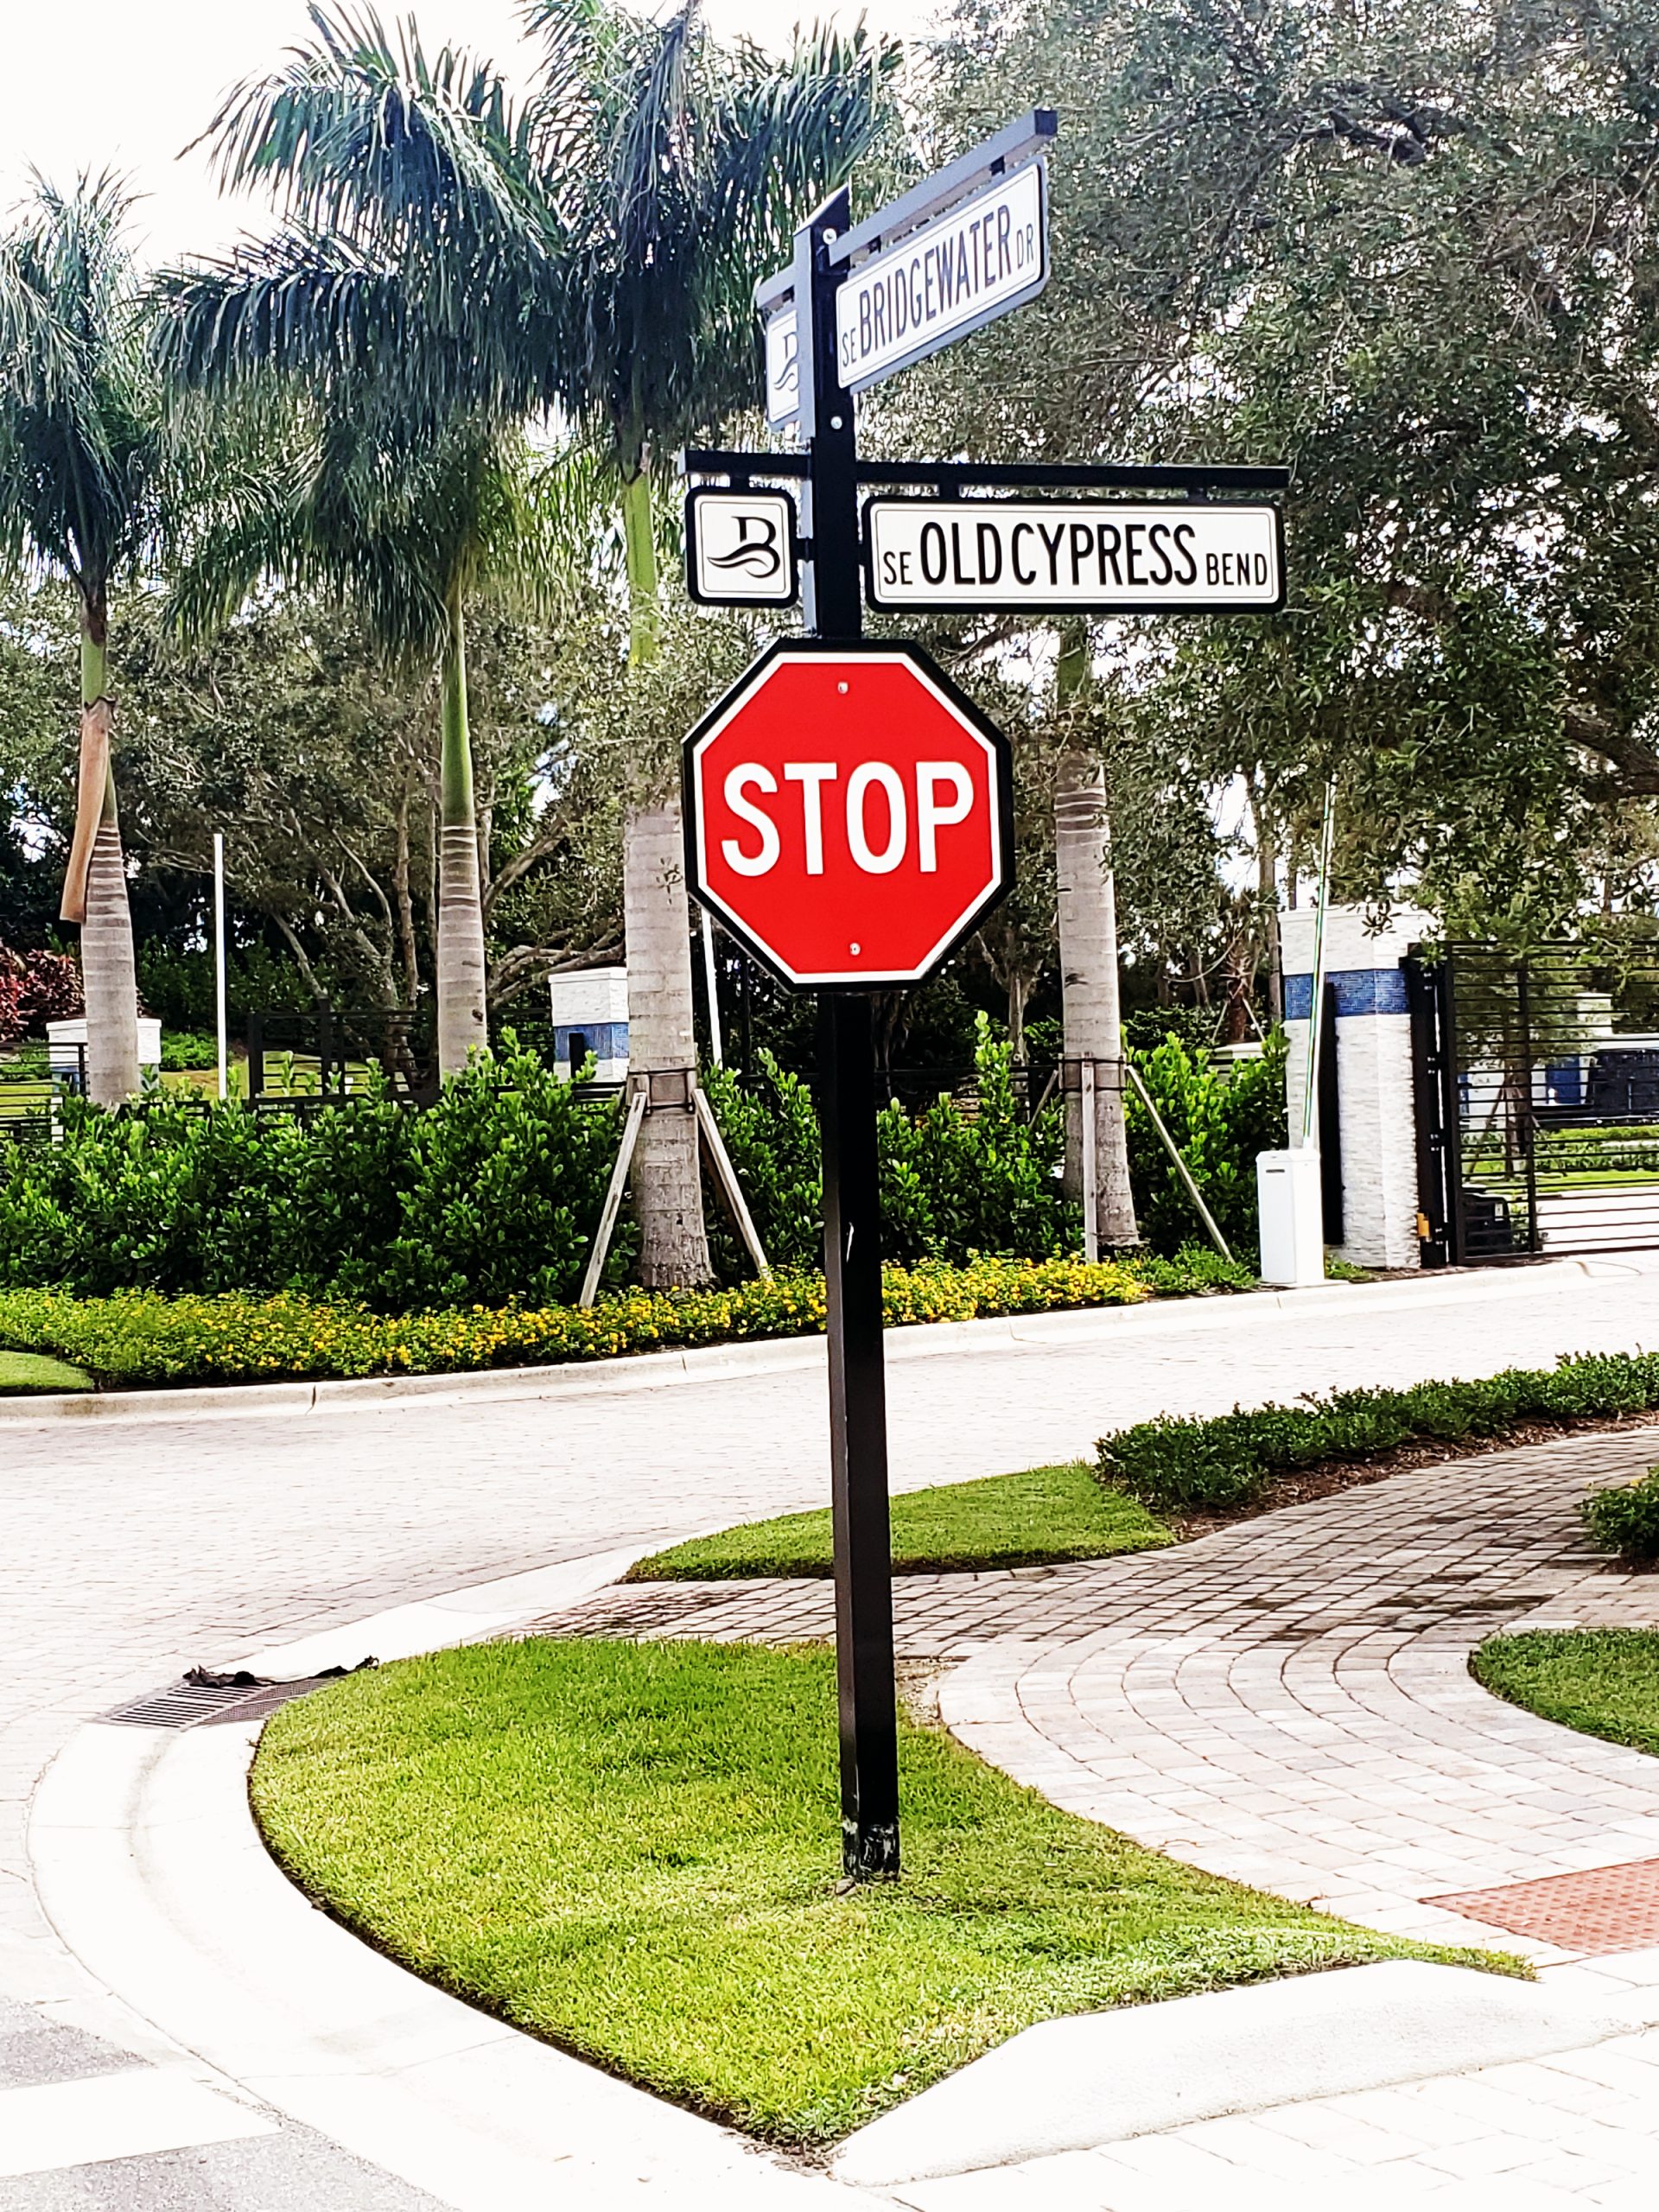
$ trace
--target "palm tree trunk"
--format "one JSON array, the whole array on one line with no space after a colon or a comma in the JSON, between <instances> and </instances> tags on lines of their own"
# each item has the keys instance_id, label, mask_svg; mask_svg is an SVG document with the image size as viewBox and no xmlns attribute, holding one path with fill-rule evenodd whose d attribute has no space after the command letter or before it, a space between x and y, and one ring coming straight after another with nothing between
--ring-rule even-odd
<instances>
[{"instance_id":1,"label":"palm tree trunk","mask_svg":"<svg viewBox=\"0 0 1659 2212\"><path fill-rule=\"evenodd\" d=\"M628 811L624 830L625 925L629 996L629 1063L631 1077L683 1070L695 1081L696 1052L690 938L680 799L677 792ZM696 1120L687 1091L685 1110L675 1104L646 1113L635 1153L632 1174L633 1208L640 1230L639 1278L647 1287L690 1287L713 1281L702 1204ZM625 480L622 495L631 615L630 664L637 668L654 662L659 649L659 601L649 481L643 472Z\"/></svg>"},{"instance_id":2,"label":"palm tree trunk","mask_svg":"<svg viewBox=\"0 0 1659 2212\"><path fill-rule=\"evenodd\" d=\"M86 1090L92 1102L110 1108L123 1103L140 1090L136 968L130 903L111 753L113 708L108 691L107 611L101 597L83 606L81 650L81 728L76 824L62 902L62 918L81 925L81 963L87 1033Z\"/></svg>"},{"instance_id":3,"label":"palm tree trunk","mask_svg":"<svg viewBox=\"0 0 1659 2212\"><path fill-rule=\"evenodd\" d=\"M471 1052L487 1047L486 975L469 727L463 601L459 584L450 591L448 632L443 658L436 975L439 1073L443 1080L465 1070Z\"/></svg>"},{"instance_id":4,"label":"palm tree trunk","mask_svg":"<svg viewBox=\"0 0 1659 2212\"><path fill-rule=\"evenodd\" d=\"M1127 1249L1139 1241L1129 1175L1122 1067L1122 1049L1114 883L1103 769L1098 760L1069 747L1058 761L1054 803L1065 1056L1068 1061L1095 1063L1096 1235L1102 1251ZM1083 1093L1078 1090L1065 1094L1065 1190L1077 1200L1083 1196ZM1061 652L1058 688L1062 702L1074 701L1088 677L1088 640L1072 635Z\"/></svg>"}]
</instances>

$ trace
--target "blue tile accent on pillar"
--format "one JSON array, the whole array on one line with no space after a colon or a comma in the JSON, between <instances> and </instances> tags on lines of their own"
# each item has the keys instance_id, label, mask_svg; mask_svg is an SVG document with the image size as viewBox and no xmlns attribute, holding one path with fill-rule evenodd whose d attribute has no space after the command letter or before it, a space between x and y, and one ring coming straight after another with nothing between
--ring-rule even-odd
<instances>
[{"instance_id":1,"label":"blue tile accent on pillar","mask_svg":"<svg viewBox=\"0 0 1659 2212\"><path fill-rule=\"evenodd\" d=\"M1382 1014L1403 1014L1409 1012L1404 971L1396 966L1389 969L1331 971L1327 979L1335 988L1338 1018ZM1311 1010L1313 976L1305 975L1287 975L1284 980L1286 1020L1307 1020Z\"/></svg>"},{"instance_id":2,"label":"blue tile accent on pillar","mask_svg":"<svg viewBox=\"0 0 1659 2212\"><path fill-rule=\"evenodd\" d=\"M554 1056L556 1063L568 1063L571 1058L571 1039L578 1037L586 1039L586 1048L599 1062L626 1061L628 1057L629 1024L623 1022L560 1025L554 1029Z\"/></svg>"}]
</instances>

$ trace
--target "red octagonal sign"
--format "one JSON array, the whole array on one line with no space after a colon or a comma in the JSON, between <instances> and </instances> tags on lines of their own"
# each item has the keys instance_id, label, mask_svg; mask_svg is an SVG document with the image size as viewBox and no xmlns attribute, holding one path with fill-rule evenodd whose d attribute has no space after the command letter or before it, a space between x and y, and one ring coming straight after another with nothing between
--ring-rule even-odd
<instances>
[{"instance_id":1,"label":"red octagonal sign","mask_svg":"<svg viewBox=\"0 0 1659 2212\"><path fill-rule=\"evenodd\" d=\"M889 985L918 982L933 971L1013 883L1011 773L1008 744L916 645L879 642L850 645L782 640L763 655L685 741L687 864L692 887L749 949L784 981L798 987Z\"/></svg>"}]
</instances>

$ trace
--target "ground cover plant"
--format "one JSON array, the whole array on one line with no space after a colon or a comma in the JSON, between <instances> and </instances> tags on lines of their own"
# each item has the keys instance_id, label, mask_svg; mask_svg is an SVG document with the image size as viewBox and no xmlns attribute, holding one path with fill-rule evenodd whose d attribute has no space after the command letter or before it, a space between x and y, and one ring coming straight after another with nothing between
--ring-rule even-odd
<instances>
[{"instance_id":1,"label":"ground cover plant","mask_svg":"<svg viewBox=\"0 0 1659 2212\"><path fill-rule=\"evenodd\" d=\"M942 1732L900 1722L906 1876L840 1896L833 1655L695 1643L534 1640L448 1651L352 1678L281 1711L266 1729L252 1776L252 1802L267 1841L292 1878L347 1924L413 1969L524 2029L773 2142L806 2146L832 2139L1038 2019L1421 1950L1179 1865L1052 1805L980 1762Z\"/></svg>"},{"instance_id":2,"label":"ground cover plant","mask_svg":"<svg viewBox=\"0 0 1659 2212\"><path fill-rule=\"evenodd\" d=\"M1592 1540L1600 1548L1615 1553L1629 1566L1645 1568L1659 1562L1659 1466L1635 1483L1592 1492L1581 1503L1581 1516Z\"/></svg>"},{"instance_id":3,"label":"ground cover plant","mask_svg":"<svg viewBox=\"0 0 1659 2212\"><path fill-rule=\"evenodd\" d=\"M1545 1719L1659 1757L1659 1630L1605 1629L1525 1632L1492 1637L1478 1649L1470 1662L1477 1680L1497 1694Z\"/></svg>"},{"instance_id":4,"label":"ground cover plant","mask_svg":"<svg viewBox=\"0 0 1659 2212\"><path fill-rule=\"evenodd\" d=\"M1659 1353L1566 1355L1549 1370L1512 1369L1475 1381L1426 1382L1403 1389L1356 1389L1212 1417L1159 1417L1102 1439L1096 1449L1099 1478L1162 1512L1229 1510L1261 1503L1277 1478L1325 1465L1372 1460L1421 1443L1471 1447L1540 1427L1576 1426L1659 1411Z\"/></svg>"},{"instance_id":5,"label":"ground cover plant","mask_svg":"<svg viewBox=\"0 0 1659 2212\"><path fill-rule=\"evenodd\" d=\"M893 1495L890 1506L893 1563L898 1573L1005 1568L1100 1557L1159 1547L1174 1541L1171 1532L1138 1502L1100 1485L1085 1463L1076 1462L955 1484ZM833 1572L831 1516L826 1509L747 1523L673 1547L635 1564L627 1580L712 1580L771 1576L823 1577Z\"/></svg>"},{"instance_id":6,"label":"ground cover plant","mask_svg":"<svg viewBox=\"0 0 1659 2212\"><path fill-rule=\"evenodd\" d=\"M321 1301L295 1294L169 1298L138 1291L85 1300L49 1290L0 1291L0 1344L58 1354L85 1365L105 1382L130 1387L454 1372L601 1358L741 1340L822 1333L826 1313L822 1276L784 1274L704 1293L621 1291L589 1308L482 1306L389 1316L345 1301ZM886 1320L893 1326L1027 1313L1140 1303L1149 1296L1204 1294L1215 1286L1210 1266L981 1258L961 1268L938 1263L883 1270Z\"/></svg>"},{"instance_id":7,"label":"ground cover plant","mask_svg":"<svg viewBox=\"0 0 1659 2212\"><path fill-rule=\"evenodd\" d=\"M0 1351L0 1395L53 1394L90 1391L93 1387L93 1378L84 1370L56 1358L37 1354Z\"/></svg>"}]
</instances>

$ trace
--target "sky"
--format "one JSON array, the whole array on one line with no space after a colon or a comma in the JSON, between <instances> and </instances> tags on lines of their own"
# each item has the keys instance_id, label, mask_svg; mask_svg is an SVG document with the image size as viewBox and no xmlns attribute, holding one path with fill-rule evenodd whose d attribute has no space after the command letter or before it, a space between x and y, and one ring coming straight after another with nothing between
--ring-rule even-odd
<instances>
[{"instance_id":1,"label":"sky","mask_svg":"<svg viewBox=\"0 0 1659 2212\"><path fill-rule=\"evenodd\" d=\"M69 182L79 170L109 166L130 174L143 199L135 214L135 239L147 260L162 261L194 251L218 251L233 242L251 211L219 198L203 155L181 152L211 118L226 88L267 67L308 30L304 0L0 0L5 64L0 70L0 212L15 205L34 166L55 181ZM518 35L517 0L416 0L414 10L429 49L451 41L489 54L512 73L527 54ZM718 34L746 34L770 44L785 43L798 10L790 0L706 0L706 17ZM873 27L906 35L923 29L933 11L929 0L869 0L864 8L806 0L800 12L852 23L862 11ZM406 0L380 0L383 20L407 13Z\"/></svg>"}]
</instances>

